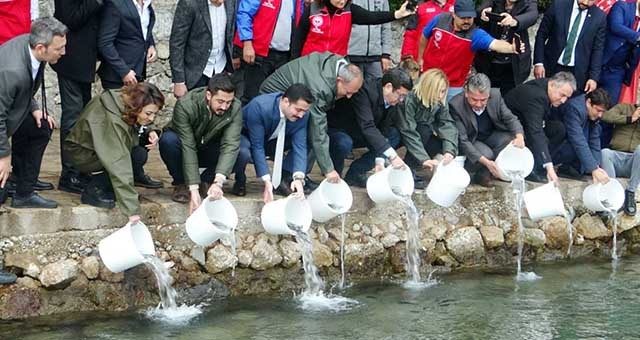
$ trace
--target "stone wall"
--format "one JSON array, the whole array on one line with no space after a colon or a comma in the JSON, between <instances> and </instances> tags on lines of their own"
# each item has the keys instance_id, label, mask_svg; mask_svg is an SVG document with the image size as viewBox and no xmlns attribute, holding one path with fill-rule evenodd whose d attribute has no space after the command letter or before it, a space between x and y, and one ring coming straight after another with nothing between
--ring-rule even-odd
<instances>
[{"instance_id":1,"label":"stone wall","mask_svg":"<svg viewBox=\"0 0 640 340\"><path fill-rule=\"evenodd\" d=\"M110 273L100 261L97 251L97 242L116 229L85 225L86 230L65 226L42 231L22 229L22 234L0 239L5 268L19 275L17 284L0 287L0 318L7 319L74 311L104 310L115 311L152 305L158 301L154 279L142 265L120 274ZM237 257L232 254L230 246L219 241L204 249L196 247L187 237L183 224L158 224L150 227L159 257L173 265L171 272L180 295L191 302L227 296L286 294L302 289L303 282L300 250L291 236L266 235L259 220L262 204L258 198L232 200L239 216ZM442 209L429 202L421 190L413 195L420 212L421 258L423 275L437 268L437 274L465 268L498 267L514 270L517 251L516 223L510 186L499 182L497 187L490 189L471 186L453 207ZM399 278L405 279L404 260L406 244L406 224L404 211L399 204L374 205L362 190L354 189L354 205L346 217L345 269L348 282ZM561 190L566 203L574 214L574 243L570 258L610 257L612 230L598 215L590 215L580 204L581 193L586 183L570 181L563 182ZM530 263L567 259L568 234L565 220L559 216L535 222L525 218L524 263ZM329 287L340 280L340 220L336 218L325 224L313 223L311 231L315 261ZM620 215L618 254L626 254L640 250L640 219ZM153 214L160 214L150 220L162 221L184 207L175 203L165 203ZM30 223L17 219L18 223Z\"/></svg>"}]
</instances>

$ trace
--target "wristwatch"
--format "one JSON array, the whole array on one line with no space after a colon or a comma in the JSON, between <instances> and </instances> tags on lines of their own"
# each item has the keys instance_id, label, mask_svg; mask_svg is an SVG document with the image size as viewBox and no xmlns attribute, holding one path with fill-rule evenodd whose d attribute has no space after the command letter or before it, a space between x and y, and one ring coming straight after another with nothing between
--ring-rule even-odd
<instances>
[{"instance_id":1,"label":"wristwatch","mask_svg":"<svg viewBox=\"0 0 640 340\"><path fill-rule=\"evenodd\" d=\"M303 186L305 185L305 177L304 175L296 174L298 175L294 175L293 178L294 181L297 180L301 181Z\"/></svg>"}]
</instances>

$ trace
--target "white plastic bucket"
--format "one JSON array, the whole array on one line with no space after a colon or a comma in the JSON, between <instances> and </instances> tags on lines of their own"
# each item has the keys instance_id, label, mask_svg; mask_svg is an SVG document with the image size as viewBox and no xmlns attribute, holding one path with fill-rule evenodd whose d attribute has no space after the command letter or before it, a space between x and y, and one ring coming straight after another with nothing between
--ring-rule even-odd
<instances>
[{"instance_id":1,"label":"white plastic bucket","mask_svg":"<svg viewBox=\"0 0 640 340\"><path fill-rule=\"evenodd\" d=\"M428 185L426 191L427 196L435 203L443 207L449 207L453 204L460 194L462 194L470 183L470 177L467 171L454 162L452 162L447 165L440 163L437 167L434 175Z\"/></svg>"},{"instance_id":2,"label":"white plastic bucket","mask_svg":"<svg viewBox=\"0 0 640 340\"><path fill-rule=\"evenodd\" d=\"M387 168L370 176L367 180L366 189L367 187L367 192L372 201L379 204L382 203L396 201L400 199L400 196L396 195L392 190L392 188L398 188L402 195L412 195L414 188L414 182L412 173L408 166L403 169L395 169L391 166L388 166Z\"/></svg>"},{"instance_id":3,"label":"white plastic bucket","mask_svg":"<svg viewBox=\"0 0 640 340\"><path fill-rule=\"evenodd\" d=\"M606 184L594 183L586 187L582 194L583 203L587 208L595 212L604 211L617 211L624 203L625 197L624 188L618 180L614 179L610 179ZM609 207L605 207L603 203L605 201L609 201Z\"/></svg>"},{"instance_id":4,"label":"white plastic bucket","mask_svg":"<svg viewBox=\"0 0 640 340\"><path fill-rule=\"evenodd\" d=\"M466 160L466 156L458 156L454 158L454 162L461 167L465 168L464 167Z\"/></svg>"},{"instance_id":5,"label":"white plastic bucket","mask_svg":"<svg viewBox=\"0 0 640 340\"><path fill-rule=\"evenodd\" d=\"M560 192L554 183L547 183L524 193L523 199L529 215L532 220L536 220L545 217L557 215L564 215L565 211L563 200Z\"/></svg>"},{"instance_id":6,"label":"white plastic bucket","mask_svg":"<svg viewBox=\"0 0 640 340\"><path fill-rule=\"evenodd\" d=\"M313 220L322 223L327 221L339 215L347 212L350 208L353 202L353 195L348 185L342 180L337 183L328 182L325 178L320 184L308 197L308 201L312 211Z\"/></svg>"},{"instance_id":7,"label":"white plastic bucket","mask_svg":"<svg viewBox=\"0 0 640 340\"><path fill-rule=\"evenodd\" d=\"M113 273L119 273L142 263L144 259L143 255L155 255L155 249L152 237L146 226L141 221L133 225L129 223L119 229L100 241L98 245L99 254L106 267Z\"/></svg>"},{"instance_id":8,"label":"white plastic bucket","mask_svg":"<svg viewBox=\"0 0 640 340\"><path fill-rule=\"evenodd\" d=\"M522 174L522 178L527 177L533 169L534 165L534 160L533 155L527 147L519 148L510 143L500 152L496 158L495 162L500 172L500 179L507 181L511 181L511 178L506 174L509 172L517 172Z\"/></svg>"},{"instance_id":9,"label":"white plastic bucket","mask_svg":"<svg viewBox=\"0 0 640 340\"><path fill-rule=\"evenodd\" d=\"M261 212L261 221L264 228L269 234L283 234L296 235L288 226L288 224L300 225L304 231L308 230L312 221L312 213L311 208L307 200L297 198L291 196L270 202L264 205Z\"/></svg>"},{"instance_id":10,"label":"white plastic bucket","mask_svg":"<svg viewBox=\"0 0 640 340\"><path fill-rule=\"evenodd\" d=\"M204 199L201 205L189 217L186 222L186 232L192 241L201 246L207 246L219 239L227 235L234 230L238 223L238 218L236 210L229 200L223 197L217 200Z\"/></svg>"}]
</instances>

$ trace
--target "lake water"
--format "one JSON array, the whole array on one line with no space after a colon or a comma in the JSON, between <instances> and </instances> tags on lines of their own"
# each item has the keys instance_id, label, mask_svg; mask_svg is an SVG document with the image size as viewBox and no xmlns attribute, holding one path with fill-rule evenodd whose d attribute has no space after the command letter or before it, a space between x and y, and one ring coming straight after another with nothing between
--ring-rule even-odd
<instances>
[{"instance_id":1,"label":"lake water","mask_svg":"<svg viewBox=\"0 0 640 340\"><path fill-rule=\"evenodd\" d=\"M349 310L339 312L302 310L300 300L291 296L267 298L245 297L217 301L203 308L203 313L188 324L178 326L150 320L142 312L120 313L90 313L31 319L26 321L0 322L0 339L41 340L56 339L129 339L133 340L180 339L190 340L205 339L512 339L639 339L640 334L640 257L621 258L614 269L606 259L587 262L556 263L551 265L535 264L535 270L544 278L530 282L517 282L513 268L438 275L440 283L427 289L413 290L402 288L403 281L358 283L340 293L344 296L359 301ZM530 269L526 263L523 269Z\"/></svg>"}]
</instances>

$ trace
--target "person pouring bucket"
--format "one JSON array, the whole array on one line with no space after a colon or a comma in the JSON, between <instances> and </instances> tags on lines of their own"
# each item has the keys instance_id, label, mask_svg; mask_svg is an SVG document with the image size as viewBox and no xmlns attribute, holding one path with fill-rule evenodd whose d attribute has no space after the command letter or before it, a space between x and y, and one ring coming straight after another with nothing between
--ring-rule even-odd
<instances>
[{"instance_id":1,"label":"person pouring bucket","mask_svg":"<svg viewBox=\"0 0 640 340\"><path fill-rule=\"evenodd\" d=\"M139 133L146 128L150 131L148 148L155 146L159 139L158 133L154 131L152 125L157 113L164 105L164 95L154 84L141 82L118 89L107 90L92 99L83 110L80 117L63 144L63 148L69 155L74 166L82 173L91 176L91 180L81 194L82 203L102 208L113 209L117 203L120 210L129 217L129 223L134 224L140 221L140 205L134 183L131 155L131 149L139 143Z\"/></svg>"}]
</instances>

